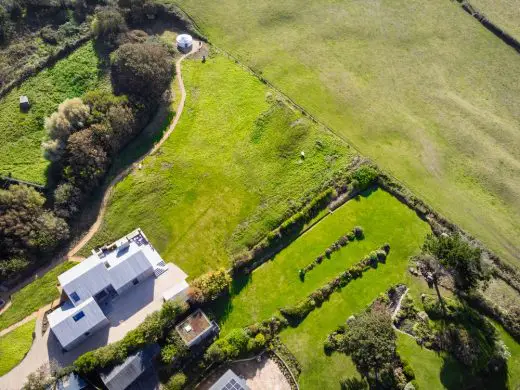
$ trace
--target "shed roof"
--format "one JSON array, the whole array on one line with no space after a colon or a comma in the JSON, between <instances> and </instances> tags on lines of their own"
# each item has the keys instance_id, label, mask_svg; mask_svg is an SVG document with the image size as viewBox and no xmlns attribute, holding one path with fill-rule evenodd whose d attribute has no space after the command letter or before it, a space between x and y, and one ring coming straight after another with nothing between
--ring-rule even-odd
<instances>
[{"instance_id":1,"label":"shed roof","mask_svg":"<svg viewBox=\"0 0 520 390\"><path fill-rule=\"evenodd\" d=\"M89 298L79 305L74 306L68 302L48 315L48 319L50 327L62 346L66 347L87 332L88 332L101 323L108 320L107 319L97 303L93 298ZM83 315L79 320L74 320L74 316L83 311Z\"/></svg>"},{"instance_id":2,"label":"shed roof","mask_svg":"<svg viewBox=\"0 0 520 390\"><path fill-rule=\"evenodd\" d=\"M100 374L102 381L109 390L125 390L142 374L148 369L152 367L154 357L160 353L160 348L158 344L149 344L136 353L130 356L121 364L111 369L110 371Z\"/></svg>"}]
</instances>

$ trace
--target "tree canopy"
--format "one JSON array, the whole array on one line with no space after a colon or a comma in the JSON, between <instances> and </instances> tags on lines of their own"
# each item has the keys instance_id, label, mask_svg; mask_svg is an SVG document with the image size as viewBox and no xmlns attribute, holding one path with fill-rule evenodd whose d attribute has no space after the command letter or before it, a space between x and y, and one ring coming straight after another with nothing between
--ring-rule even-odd
<instances>
[{"instance_id":1,"label":"tree canopy","mask_svg":"<svg viewBox=\"0 0 520 390\"><path fill-rule=\"evenodd\" d=\"M455 281L456 287L462 291L468 291L477 287L480 281L490 278L483 266L481 259L481 249L473 247L467 242L463 240L459 234L456 234L451 236L445 235L438 237L431 235L428 236L423 246L423 251L435 257L446 267L454 271Z\"/></svg>"}]
</instances>

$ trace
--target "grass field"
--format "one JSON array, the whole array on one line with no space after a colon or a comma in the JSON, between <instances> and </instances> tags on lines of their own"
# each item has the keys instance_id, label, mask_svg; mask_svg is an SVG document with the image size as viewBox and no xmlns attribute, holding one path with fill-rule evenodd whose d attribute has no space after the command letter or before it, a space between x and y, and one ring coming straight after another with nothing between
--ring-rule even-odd
<instances>
[{"instance_id":1,"label":"grass field","mask_svg":"<svg viewBox=\"0 0 520 390\"><path fill-rule=\"evenodd\" d=\"M88 90L102 85L106 88L110 88L109 80L100 67L100 62L97 56L92 43L88 43L51 67L30 78L0 100L0 151L0 175L12 174L14 178L45 184L46 180L46 169L49 163L42 156L41 143L45 136L45 132L43 126L44 118L56 110L59 104L65 99L80 96ZM19 95L27 95L31 104L30 110L26 113L19 111Z\"/></svg>"},{"instance_id":2,"label":"grass field","mask_svg":"<svg viewBox=\"0 0 520 390\"><path fill-rule=\"evenodd\" d=\"M277 100L270 90L256 78L223 56L208 58L205 64L198 61L184 61L183 66L183 77L187 90L187 99L185 108L177 128L158 153L145 159L142 169L137 170L116 186L100 231L89 244L90 247L114 240L138 227L142 228L165 259L176 263L192 277L219 266L229 266L229 254L244 248L246 244L254 243L271 229L299 203L305 194L318 191L325 180L350 161L351 153L343 142L315 125L300 114ZM306 153L305 160L299 156L302 150Z\"/></svg>"},{"instance_id":3,"label":"grass field","mask_svg":"<svg viewBox=\"0 0 520 390\"><path fill-rule=\"evenodd\" d=\"M55 299L59 297L59 292L57 288L57 276L74 266L74 262L65 262L44 275L43 277L35 280L16 293L12 297L12 305L0 315L0 330L4 329L13 324L18 322L43 306L51 302Z\"/></svg>"},{"instance_id":4,"label":"grass field","mask_svg":"<svg viewBox=\"0 0 520 390\"><path fill-rule=\"evenodd\" d=\"M520 6L517 0L471 0L470 3L496 25L516 39L520 41Z\"/></svg>"},{"instance_id":5,"label":"grass field","mask_svg":"<svg viewBox=\"0 0 520 390\"><path fill-rule=\"evenodd\" d=\"M507 260L518 263L520 251L520 164L520 84L515 82L520 71L520 56L452 2L440 0L426 2L413 0L331 2L327 1L224 0L219 2L194 0L162 0L179 3L187 11L215 44L235 54L333 129L338 134L351 141L365 154L375 159L380 166L392 173L437 210L476 236Z\"/></svg>"},{"instance_id":6,"label":"grass field","mask_svg":"<svg viewBox=\"0 0 520 390\"><path fill-rule=\"evenodd\" d=\"M0 376L4 375L17 365L25 356L32 344L32 334L35 328L36 320L32 320L21 326L4 336L0 338Z\"/></svg>"}]
</instances>

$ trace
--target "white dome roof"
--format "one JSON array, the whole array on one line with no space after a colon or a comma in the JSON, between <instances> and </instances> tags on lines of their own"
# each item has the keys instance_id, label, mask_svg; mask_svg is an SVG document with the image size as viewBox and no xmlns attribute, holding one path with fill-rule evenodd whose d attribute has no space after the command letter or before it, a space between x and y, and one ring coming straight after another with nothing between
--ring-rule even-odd
<instances>
[{"instance_id":1,"label":"white dome roof","mask_svg":"<svg viewBox=\"0 0 520 390\"><path fill-rule=\"evenodd\" d=\"M178 46L184 47L191 46L193 42L193 39L191 35L187 34L181 34L177 36L176 41Z\"/></svg>"}]
</instances>

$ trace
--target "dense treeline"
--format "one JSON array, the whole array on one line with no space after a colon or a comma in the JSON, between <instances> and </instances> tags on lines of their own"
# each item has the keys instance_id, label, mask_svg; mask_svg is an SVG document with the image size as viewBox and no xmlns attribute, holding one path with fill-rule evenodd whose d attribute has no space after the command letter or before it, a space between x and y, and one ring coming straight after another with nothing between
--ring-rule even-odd
<instances>
[{"instance_id":1,"label":"dense treeline","mask_svg":"<svg viewBox=\"0 0 520 390\"><path fill-rule=\"evenodd\" d=\"M45 198L33 188L22 185L11 185L7 190L0 190L0 282L26 268L33 260L53 250L59 243L67 238L69 233L68 227L65 221L57 216L51 211L44 208Z\"/></svg>"}]
</instances>

